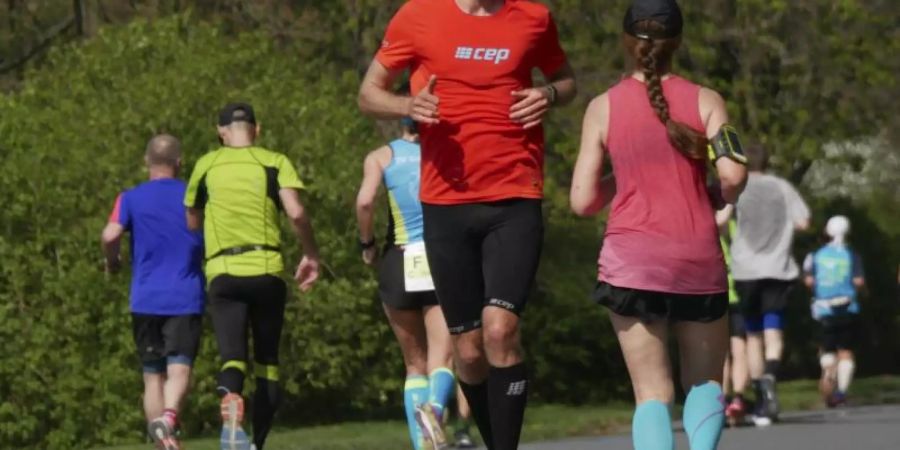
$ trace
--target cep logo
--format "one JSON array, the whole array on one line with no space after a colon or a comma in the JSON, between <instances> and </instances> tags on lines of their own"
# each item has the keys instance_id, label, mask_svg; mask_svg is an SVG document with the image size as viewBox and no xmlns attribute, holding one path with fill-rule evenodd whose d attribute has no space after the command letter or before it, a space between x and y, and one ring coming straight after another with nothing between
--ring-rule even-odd
<instances>
[{"instance_id":1,"label":"cep logo","mask_svg":"<svg viewBox=\"0 0 900 450\"><path fill-rule=\"evenodd\" d=\"M496 64L509 59L510 55L510 50L505 48L477 48L461 46L456 49L455 58L461 60L490 61Z\"/></svg>"}]
</instances>

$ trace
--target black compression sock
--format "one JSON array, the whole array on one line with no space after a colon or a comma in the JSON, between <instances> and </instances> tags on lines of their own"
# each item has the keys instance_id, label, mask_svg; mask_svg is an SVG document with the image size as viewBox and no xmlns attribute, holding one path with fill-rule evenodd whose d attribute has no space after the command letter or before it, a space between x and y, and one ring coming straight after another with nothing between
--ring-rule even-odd
<instances>
[{"instance_id":1,"label":"black compression sock","mask_svg":"<svg viewBox=\"0 0 900 450\"><path fill-rule=\"evenodd\" d=\"M234 367L228 367L220 372L217 377L218 385L217 390L221 396L231 393L240 394L242 393L245 375L244 372Z\"/></svg>"},{"instance_id":2,"label":"black compression sock","mask_svg":"<svg viewBox=\"0 0 900 450\"><path fill-rule=\"evenodd\" d=\"M494 449L492 428L491 423L488 396L488 384L486 381L476 385L470 385L460 380L459 385L469 404L472 417L475 421L485 445L489 449Z\"/></svg>"},{"instance_id":3,"label":"black compression sock","mask_svg":"<svg viewBox=\"0 0 900 450\"><path fill-rule=\"evenodd\" d=\"M527 370L524 362L510 367L503 368L491 367L488 382L488 396L491 407L490 414L492 429L494 433L494 445L493 450L514 450L518 448L527 400Z\"/></svg>"},{"instance_id":4,"label":"black compression sock","mask_svg":"<svg viewBox=\"0 0 900 450\"><path fill-rule=\"evenodd\" d=\"M266 439L271 429L275 413L281 402L282 394L279 382L270 380L263 378L257 378L257 385L254 397L253 412L253 440L257 450L262 450Z\"/></svg>"},{"instance_id":5,"label":"black compression sock","mask_svg":"<svg viewBox=\"0 0 900 450\"><path fill-rule=\"evenodd\" d=\"M778 360L772 359L765 361L765 373L777 379L777 377L780 367L781 362Z\"/></svg>"}]
</instances>

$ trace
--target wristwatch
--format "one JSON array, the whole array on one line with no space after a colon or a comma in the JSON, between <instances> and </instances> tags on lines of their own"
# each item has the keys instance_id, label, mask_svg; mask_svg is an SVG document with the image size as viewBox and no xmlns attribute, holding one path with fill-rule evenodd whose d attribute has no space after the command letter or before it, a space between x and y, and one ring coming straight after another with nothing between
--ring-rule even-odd
<instances>
[{"instance_id":1,"label":"wristwatch","mask_svg":"<svg viewBox=\"0 0 900 450\"><path fill-rule=\"evenodd\" d=\"M358 244L361 250L366 250L371 248L375 246L376 245L376 241L374 237L373 237L367 242L363 241L362 239L358 239Z\"/></svg>"},{"instance_id":2,"label":"wristwatch","mask_svg":"<svg viewBox=\"0 0 900 450\"><path fill-rule=\"evenodd\" d=\"M551 105L556 103L558 92L557 88L552 84L549 84L545 86L547 90L549 95L548 100Z\"/></svg>"}]
</instances>

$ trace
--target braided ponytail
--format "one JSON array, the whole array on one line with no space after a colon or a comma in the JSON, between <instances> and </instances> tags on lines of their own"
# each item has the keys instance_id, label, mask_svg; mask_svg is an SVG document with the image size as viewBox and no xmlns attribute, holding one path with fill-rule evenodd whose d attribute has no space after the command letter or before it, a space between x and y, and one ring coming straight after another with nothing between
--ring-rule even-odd
<instances>
[{"instance_id":1,"label":"braided ponytail","mask_svg":"<svg viewBox=\"0 0 900 450\"><path fill-rule=\"evenodd\" d=\"M637 67L644 76L650 103L659 119L666 127L669 139L673 146L690 159L706 159L708 140L705 135L683 123L672 120L668 102L664 95L662 87L662 74L668 70L674 51L680 43L680 38L668 39L639 39L626 34L624 43L636 60ZM656 23L648 21L637 26L651 29Z\"/></svg>"}]
</instances>

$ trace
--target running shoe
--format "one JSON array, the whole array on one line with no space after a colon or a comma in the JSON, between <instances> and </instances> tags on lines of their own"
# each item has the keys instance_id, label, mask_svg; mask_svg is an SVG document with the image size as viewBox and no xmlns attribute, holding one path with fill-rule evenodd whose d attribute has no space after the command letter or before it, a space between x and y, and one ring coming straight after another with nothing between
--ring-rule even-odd
<instances>
[{"instance_id":1,"label":"running shoe","mask_svg":"<svg viewBox=\"0 0 900 450\"><path fill-rule=\"evenodd\" d=\"M472 449L477 448L472 439L468 433L465 429L461 429L455 432L454 438L455 444L455 448L460 449Z\"/></svg>"},{"instance_id":2,"label":"running shoe","mask_svg":"<svg viewBox=\"0 0 900 450\"><path fill-rule=\"evenodd\" d=\"M760 380L763 394L765 398L764 404L765 406L764 414L772 421L777 421L780 410L780 405L777 397L776 386L776 381L774 375L764 375Z\"/></svg>"},{"instance_id":3,"label":"running shoe","mask_svg":"<svg viewBox=\"0 0 900 450\"><path fill-rule=\"evenodd\" d=\"M758 415L753 415L752 420L756 427L767 427L772 425L772 421L770 418L763 415L762 416Z\"/></svg>"},{"instance_id":4,"label":"running shoe","mask_svg":"<svg viewBox=\"0 0 900 450\"><path fill-rule=\"evenodd\" d=\"M733 427L741 425L743 422L746 411L746 405L741 396L736 396L728 404L725 411L726 418L729 426Z\"/></svg>"},{"instance_id":5,"label":"running shoe","mask_svg":"<svg viewBox=\"0 0 900 450\"><path fill-rule=\"evenodd\" d=\"M222 430L220 440L221 450L251 450L252 448L249 438L241 426L244 413L244 404L243 399L239 394L230 393L224 396L221 403Z\"/></svg>"},{"instance_id":6,"label":"running shoe","mask_svg":"<svg viewBox=\"0 0 900 450\"><path fill-rule=\"evenodd\" d=\"M176 428L174 423L169 419L165 417L160 417L148 423L148 432L156 447L161 450L182 450L176 436Z\"/></svg>"},{"instance_id":7,"label":"running shoe","mask_svg":"<svg viewBox=\"0 0 900 450\"><path fill-rule=\"evenodd\" d=\"M829 408L837 408L846 405L847 400L845 393L839 391L835 391L828 399L826 403Z\"/></svg>"},{"instance_id":8,"label":"running shoe","mask_svg":"<svg viewBox=\"0 0 900 450\"><path fill-rule=\"evenodd\" d=\"M430 404L422 404L415 407L415 418L421 430L429 450L446 450L448 446L442 427L442 422Z\"/></svg>"}]
</instances>

